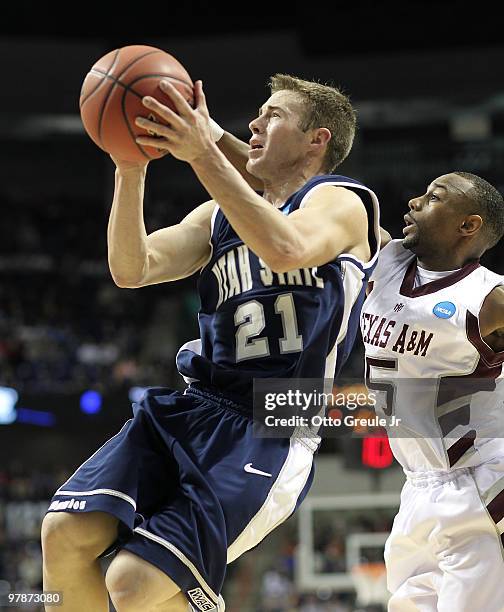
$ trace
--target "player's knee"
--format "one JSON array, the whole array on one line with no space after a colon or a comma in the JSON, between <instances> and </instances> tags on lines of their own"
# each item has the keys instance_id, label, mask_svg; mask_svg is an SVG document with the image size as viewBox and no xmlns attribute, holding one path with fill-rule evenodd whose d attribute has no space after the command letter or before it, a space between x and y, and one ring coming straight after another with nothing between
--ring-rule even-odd
<instances>
[{"instance_id":1,"label":"player's knee","mask_svg":"<svg viewBox=\"0 0 504 612\"><path fill-rule=\"evenodd\" d=\"M121 551L111 563L106 574L106 585L114 606L118 612L135 612L149 609L177 595L181 591L171 579L157 568L139 557L127 551Z\"/></svg>"},{"instance_id":2,"label":"player's knee","mask_svg":"<svg viewBox=\"0 0 504 612\"><path fill-rule=\"evenodd\" d=\"M97 512L82 514L77 514L62 512L56 513L52 512L46 515L42 523L41 538L44 560L45 564L65 563L71 557L95 559L109 546L113 543L117 536L117 519L104 513Z\"/></svg>"}]
</instances>

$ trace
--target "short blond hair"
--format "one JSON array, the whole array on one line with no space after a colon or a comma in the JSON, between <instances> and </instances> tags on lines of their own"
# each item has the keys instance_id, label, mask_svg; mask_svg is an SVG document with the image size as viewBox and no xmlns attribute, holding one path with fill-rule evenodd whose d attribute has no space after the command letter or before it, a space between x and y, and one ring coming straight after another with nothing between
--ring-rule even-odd
<instances>
[{"instance_id":1,"label":"short blond hair","mask_svg":"<svg viewBox=\"0 0 504 612\"><path fill-rule=\"evenodd\" d=\"M304 114L301 120L300 128L304 131L323 127L329 129L332 136L329 142L324 162L324 171L330 173L348 156L352 146L356 129L356 113L348 97L334 86L308 81L287 74L274 74L270 79L269 85L272 94L282 90L292 91L300 95L306 106Z\"/></svg>"}]
</instances>

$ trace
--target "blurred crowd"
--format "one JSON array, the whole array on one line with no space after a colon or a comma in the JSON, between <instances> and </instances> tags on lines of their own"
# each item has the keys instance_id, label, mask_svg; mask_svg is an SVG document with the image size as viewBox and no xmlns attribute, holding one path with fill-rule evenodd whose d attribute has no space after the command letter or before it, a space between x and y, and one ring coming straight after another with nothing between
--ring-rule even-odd
<instances>
[{"instance_id":1,"label":"blurred crowd","mask_svg":"<svg viewBox=\"0 0 504 612\"><path fill-rule=\"evenodd\" d=\"M197 320L198 300L193 286L180 283L176 291L157 286L146 288L140 291L116 287L108 271L105 236L106 220L102 203L93 201L77 202L62 198L43 205L37 201L2 201L5 216L0 247L0 384L30 391L68 391L90 386L111 388L125 384L177 384L173 358L180 343L197 336Z\"/></svg>"}]
</instances>

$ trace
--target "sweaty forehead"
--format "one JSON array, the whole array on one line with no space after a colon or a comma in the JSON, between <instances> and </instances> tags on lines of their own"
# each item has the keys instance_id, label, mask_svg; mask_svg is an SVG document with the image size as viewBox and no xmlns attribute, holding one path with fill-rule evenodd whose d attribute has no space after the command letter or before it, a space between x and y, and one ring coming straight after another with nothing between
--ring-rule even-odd
<instances>
[{"instance_id":1,"label":"sweaty forehead","mask_svg":"<svg viewBox=\"0 0 504 612\"><path fill-rule=\"evenodd\" d=\"M436 187L443 188L448 194L470 196L470 191L474 188L472 183L468 179L453 173L443 175L435 179L429 186L430 189L435 189Z\"/></svg>"}]
</instances>

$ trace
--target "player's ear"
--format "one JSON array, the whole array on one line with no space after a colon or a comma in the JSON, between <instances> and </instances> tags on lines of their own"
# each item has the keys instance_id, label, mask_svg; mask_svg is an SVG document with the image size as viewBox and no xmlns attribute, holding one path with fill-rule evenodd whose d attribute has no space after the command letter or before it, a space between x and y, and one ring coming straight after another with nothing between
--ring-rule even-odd
<instances>
[{"instance_id":1,"label":"player's ear","mask_svg":"<svg viewBox=\"0 0 504 612\"><path fill-rule=\"evenodd\" d=\"M465 217L459 228L459 230L463 235L467 236L471 236L475 234L480 230L483 225L483 221L480 215L472 214Z\"/></svg>"},{"instance_id":2,"label":"player's ear","mask_svg":"<svg viewBox=\"0 0 504 612\"><path fill-rule=\"evenodd\" d=\"M318 128L313 131L311 144L316 145L326 145L331 139L332 135L329 129L325 128Z\"/></svg>"}]
</instances>

